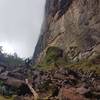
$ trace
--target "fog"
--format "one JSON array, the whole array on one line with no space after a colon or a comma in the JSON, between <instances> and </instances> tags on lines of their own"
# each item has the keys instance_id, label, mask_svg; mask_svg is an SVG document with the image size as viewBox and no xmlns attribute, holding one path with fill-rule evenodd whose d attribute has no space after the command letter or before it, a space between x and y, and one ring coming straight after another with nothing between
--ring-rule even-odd
<instances>
[{"instance_id":1,"label":"fog","mask_svg":"<svg viewBox=\"0 0 100 100\"><path fill-rule=\"evenodd\" d=\"M28 57L32 56L40 33L41 25L43 20L44 10L45 0L0 0L0 45L2 45L4 49L4 52L11 53L11 54L15 52L21 57Z\"/></svg>"}]
</instances>

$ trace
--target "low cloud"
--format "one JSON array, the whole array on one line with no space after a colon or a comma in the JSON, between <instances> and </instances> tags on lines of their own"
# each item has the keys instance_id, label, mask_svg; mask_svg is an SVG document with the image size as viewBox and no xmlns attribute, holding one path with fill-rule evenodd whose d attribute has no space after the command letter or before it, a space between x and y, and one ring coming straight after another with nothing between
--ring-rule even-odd
<instances>
[{"instance_id":1,"label":"low cloud","mask_svg":"<svg viewBox=\"0 0 100 100\"><path fill-rule=\"evenodd\" d=\"M0 43L5 41L9 43L8 44L12 46L19 56L23 57L27 57L32 56L40 31L43 17L44 13L44 10L45 0L0 0Z\"/></svg>"}]
</instances>

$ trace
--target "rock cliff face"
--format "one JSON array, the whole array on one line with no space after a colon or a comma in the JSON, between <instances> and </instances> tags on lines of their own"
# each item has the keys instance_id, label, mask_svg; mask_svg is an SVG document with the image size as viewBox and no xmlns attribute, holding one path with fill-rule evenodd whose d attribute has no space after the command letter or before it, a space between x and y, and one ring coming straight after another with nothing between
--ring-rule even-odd
<instances>
[{"instance_id":1,"label":"rock cliff face","mask_svg":"<svg viewBox=\"0 0 100 100\"><path fill-rule=\"evenodd\" d=\"M34 62L35 61L41 60L41 56L43 57L45 54L46 49L51 46L55 46L60 48L62 49L67 53L71 60L81 59L86 58L90 59L100 54L100 0L46 0L45 13L44 23L43 24L41 34L38 42L36 48L33 58Z\"/></svg>"}]
</instances>

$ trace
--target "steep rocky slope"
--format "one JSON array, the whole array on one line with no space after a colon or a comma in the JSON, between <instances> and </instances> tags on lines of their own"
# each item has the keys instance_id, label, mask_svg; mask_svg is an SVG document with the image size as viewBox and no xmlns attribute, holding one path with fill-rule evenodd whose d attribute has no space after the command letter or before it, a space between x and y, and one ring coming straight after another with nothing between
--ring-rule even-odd
<instances>
[{"instance_id":1,"label":"steep rocky slope","mask_svg":"<svg viewBox=\"0 0 100 100\"><path fill-rule=\"evenodd\" d=\"M41 57L42 59L45 54L45 50L46 51L48 47L53 46L61 48L68 56L72 61L76 61L85 58L91 59L98 56L100 53L100 0L46 0L45 13L44 23L43 24L41 34L38 42L36 48L33 58L34 61L41 61ZM100 58L99 61L97 62L100 62Z\"/></svg>"}]
</instances>

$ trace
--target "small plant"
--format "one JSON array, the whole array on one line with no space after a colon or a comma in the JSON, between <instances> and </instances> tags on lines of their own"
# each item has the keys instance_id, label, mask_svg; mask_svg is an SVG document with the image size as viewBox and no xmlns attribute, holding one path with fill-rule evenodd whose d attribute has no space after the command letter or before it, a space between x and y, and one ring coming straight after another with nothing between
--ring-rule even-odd
<instances>
[{"instance_id":1,"label":"small plant","mask_svg":"<svg viewBox=\"0 0 100 100\"><path fill-rule=\"evenodd\" d=\"M48 70L53 69L61 65L65 64L65 61L63 57L63 50L58 47L57 47L51 46L53 47L49 47L46 52L46 54L42 62L36 65L37 67L37 68L45 70Z\"/></svg>"},{"instance_id":2,"label":"small plant","mask_svg":"<svg viewBox=\"0 0 100 100\"><path fill-rule=\"evenodd\" d=\"M59 49L61 48L55 47L49 47L46 52L45 61L46 65L47 64L55 63L56 65L57 60L61 57L63 56L63 50Z\"/></svg>"}]
</instances>

